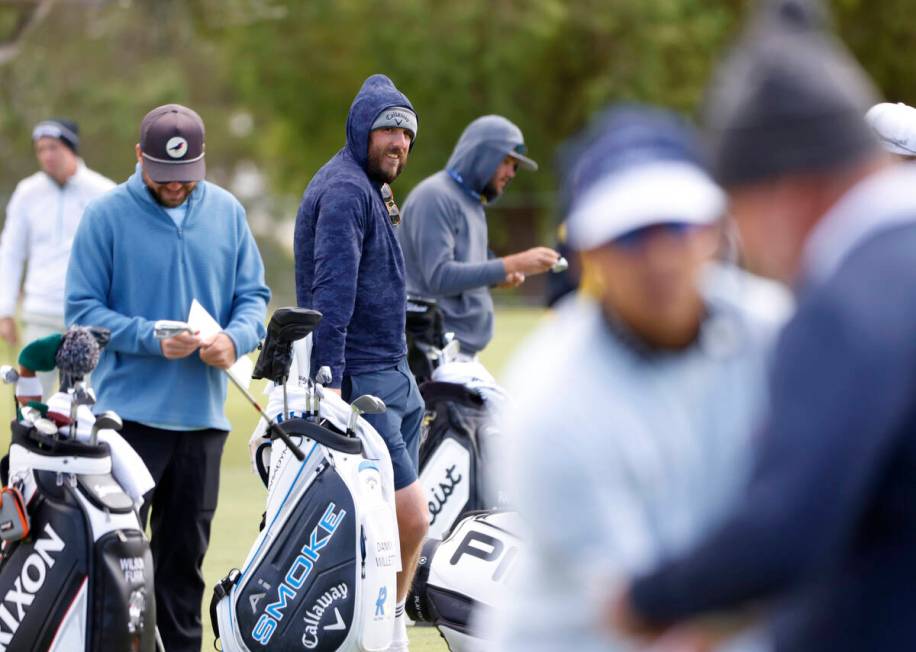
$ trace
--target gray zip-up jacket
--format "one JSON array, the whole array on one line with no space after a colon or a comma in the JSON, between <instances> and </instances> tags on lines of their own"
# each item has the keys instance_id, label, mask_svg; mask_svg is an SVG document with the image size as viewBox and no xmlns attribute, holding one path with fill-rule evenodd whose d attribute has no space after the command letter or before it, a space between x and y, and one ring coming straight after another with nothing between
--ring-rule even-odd
<instances>
[{"instance_id":1,"label":"gray zip-up jacket","mask_svg":"<svg viewBox=\"0 0 916 652\"><path fill-rule=\"evenodd\" d=\"M408 293L438 300L444 314L446 331L454 332L464 353L475 353L486 347L493 335L493 304L488 287L504 282L506 274L502 259L489 259L488 232L482 193L502 160L516 145L523 142L521 131L510 121L499 116L484 116L471 123L459 139L445 169L427 178L414 188L403 205L403 219L399 237L405 259Z\"/></svg>"}]
</instances>

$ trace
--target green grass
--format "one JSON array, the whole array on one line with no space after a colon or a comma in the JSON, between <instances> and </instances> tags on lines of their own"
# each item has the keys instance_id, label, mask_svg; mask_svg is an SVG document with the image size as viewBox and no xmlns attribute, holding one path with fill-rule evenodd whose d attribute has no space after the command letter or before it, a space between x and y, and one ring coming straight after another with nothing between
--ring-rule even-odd
<instances>
[{"instance_id":1,"label":"green grass","mask_svg":"<svg viewBox=\"0 0 916 652\"><path fill-rule=\"evenodd\" d=\"M247 442L258 418L254 410L231 385L226 410L233 427L222 462L219 504L212 527L211 543L203 568L207 586L202 612L204 623L204 639L203 650L211 650L213 642L209 616L209 604L212 588L229 570L240 566L258 533L258 525L264 507L265 491L260 481L250 470ZM509 357L524 337L535 326L541 311L527 308L506 308L498 311L496 319L496 334L492 343L481 356L483 363L498 377ZM412 652L443 652L448 649L434 627L416 627L409 630ZM12 417L12 392L8 387L0 402L0 421L7 424ZM0 343L0 364L15 362L15 353ZM263 385L256 382L251 385L255 395L259 396ZM6 450L9 442L6 438L1 449Z\"/></svg>"}]
</instances>

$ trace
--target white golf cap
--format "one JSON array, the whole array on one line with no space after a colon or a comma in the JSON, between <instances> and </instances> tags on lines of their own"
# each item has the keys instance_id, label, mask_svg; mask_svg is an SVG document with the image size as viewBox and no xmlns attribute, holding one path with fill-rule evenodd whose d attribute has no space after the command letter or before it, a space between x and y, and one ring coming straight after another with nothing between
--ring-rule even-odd
<instances>
[{"instance_id":1,"label":"white golf cap","mask_svg":"<svg viewBox=\"0 0 916 652\"><path fill-rule=\"evenodd\" d=\"M875 132L884 148L891 153L904 156L916 156L916 109L903 103L879 103L872 107L866 114L865 119Z\"/></svg>"},{"instance_id":2,"label":"white golf cap","mask_svg":"<svg viewBox=\"0 0 916 652\"><path fill-rule=\"evenodd\" d=\"M568 220L569 245L579 250L593 249L635 230L657 224L681 223L701 226L713 224L724 215L726 204L725 194L700 167L689 162L672 160L656 160L630 167L606 176L592 185L577 203Z\"/></svg>"}]
</instances>

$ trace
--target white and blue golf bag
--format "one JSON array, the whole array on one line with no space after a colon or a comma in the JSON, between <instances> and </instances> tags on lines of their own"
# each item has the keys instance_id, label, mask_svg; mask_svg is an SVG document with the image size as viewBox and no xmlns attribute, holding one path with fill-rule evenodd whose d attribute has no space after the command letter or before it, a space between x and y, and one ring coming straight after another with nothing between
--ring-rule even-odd
<instances>
[{"instance_id":1,"label":"white and blue golf bag","mask_svg":"<svg viewBox=\"0 0 916 652\"><path fill-rule=\"evenodd\" d=\"M136 514L144 493L153 487L152 479L136 452L113 430L99 432L97 444L84 437L63 436L47 418L35 422L13 421L11 447L4 471L3 504L20 495L25 508L18 524L4 517L0 519L0 536L18 526L23 528L23 538L5 537L0 565L0 650L47 652L151 652L157 649L155 597L150 548ZM80 423L93 420L87 407L81 406Z\"/></svg>"},{"instance_id":2,"label":"white and blue golf bag","mask_svg":"<svg viewBox=\"0 0 916 652\"><path fill-rule=\"evenodd\" d=\"M389 648L393 632L397 573L400 569L400 550L394 506L393 470L386 445L377 432L361 417L348 435L351 407L334 393L312 385L302 387L297 369L307 369L307 343L297 343L299 365L293 365L286 386L288 411L285 415L283 386L272 387L266 414L277 422L305 454L300 461L280 438L270 438L271 429L262 419L251 440L253 460L268 488L263 527L241 568L231 572L215 589L210 612L223 652L304 650L377 652Z\"/></svg>"}]
</instances>

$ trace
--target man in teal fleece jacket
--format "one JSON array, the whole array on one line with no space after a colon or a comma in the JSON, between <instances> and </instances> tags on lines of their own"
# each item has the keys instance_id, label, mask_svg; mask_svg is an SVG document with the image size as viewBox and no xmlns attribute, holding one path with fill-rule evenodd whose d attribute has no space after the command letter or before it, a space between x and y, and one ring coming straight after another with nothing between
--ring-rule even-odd
<instances>
[{"instance_id":1,"label":"man in teal fleece jacket","mask_svg":"<svg viewBox=\"0 0 916 652\"><path fill-rule=\"evenodd\" d=\"M204 587L201 565L209 541L210 525L216 507L221 453L230 427L222 408L227 394L224 370L256 346L265 333L263 324L270 293L264 282L263 263L246 221L244 209L229 192L204 180L204 124L195 112L175 103L153 109L141 123L137 171L124 183L90 204L76 233L66 283L66 323L110 328L111 338L92 377L97 394L96 411L115 410L125 420L122 433L144 459L157 484L140 512L144 524L150 509L158 626L169 652L201 650L200 608ZM223 331L209 339L186 334L159 342L153 334L155 320L186 320L194 298L221 324Z\"/></svg>"}]
</instances>

